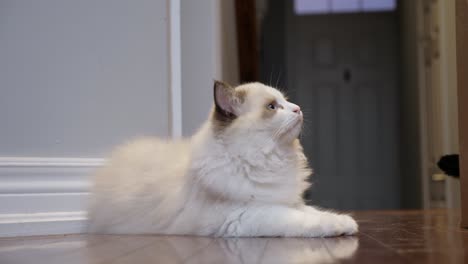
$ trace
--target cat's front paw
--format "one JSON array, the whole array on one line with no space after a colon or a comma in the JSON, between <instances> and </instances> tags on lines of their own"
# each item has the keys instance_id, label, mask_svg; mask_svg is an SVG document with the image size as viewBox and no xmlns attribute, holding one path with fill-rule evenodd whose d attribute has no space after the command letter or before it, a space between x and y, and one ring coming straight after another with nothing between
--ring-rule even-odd
<instances>
[{"instance_id":1,"label":"cat's front paw","mask_svg":"<svg viewBox=\"0 0 468 264\"><path fill-rule=\"evenodd\" d=\"M336 236L347 235L352 235L358 233L358 225L355 220L351 217L347 215L332 214L330 213L321 219L323 224L322 227L324 237Z\"/></svg>"},{"instance_id":2,"label":"cat's front paw","mask_svg":"<svg viewBox=\"0 0 468 264\"><path fill-rule=\"evenodd\" d=\"M358 225L357 223L351 216L347 215L339 215L343 218L341 220L342 230L344 235L352 235L357 233L358 231Z\"/></svg>"}]
</instances>

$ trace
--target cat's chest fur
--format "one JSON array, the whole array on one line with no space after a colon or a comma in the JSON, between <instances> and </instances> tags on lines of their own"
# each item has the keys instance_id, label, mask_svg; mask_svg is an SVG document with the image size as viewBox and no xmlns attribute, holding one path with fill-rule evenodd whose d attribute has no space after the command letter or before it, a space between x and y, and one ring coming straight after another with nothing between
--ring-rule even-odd
<instances>
[{"instance_id":1,"label":"cat's chest fur","mask_svg":"<svg viewBox=\"0 0 468 264\"><path fill-rule=\"evenodd\" d=\"M227 150L228 156L227 158L231 161L227 166L231 166L232 170L236 171L239 175L256 183L261 184L274 184L280 181L288 181L288 177L282 177L288 174L292 176L289 180L293 179L296 172L295 170L296 154L291 150L283 150L279 148L272 148L268 147L264 148L257 146L254 147L250 146L251 149L246 151Z\"/></svg>"},{"instance_id":2,"label":"cat's chest fur","mask_svg":"<svg viewBox=\"0 0 468 264\"><path fill-rule=\"evenodd\" d=\"M235 141L211 140L203 142L199 147L195 144L194 149L197 154L193 156L189 174L196 184L200 186L201 190L211 197L217 197L222 201L266 203L276 203L293 204L300 199L300 194L305 185L304 180L308 175L301 173L301 163L296 145L280 146L261 139L245 139Z\"/></svg>"}]
</instances>

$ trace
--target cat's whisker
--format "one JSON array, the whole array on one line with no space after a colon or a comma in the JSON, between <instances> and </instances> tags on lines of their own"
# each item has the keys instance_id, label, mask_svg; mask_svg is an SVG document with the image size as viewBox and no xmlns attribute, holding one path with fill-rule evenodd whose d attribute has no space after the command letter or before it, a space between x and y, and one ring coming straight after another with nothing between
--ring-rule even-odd
<instances>
[{"instance_id":1,"label":"cat's whisker","mask_svg":"<svg viewBox=\"0 0 468 264\"><path fill-rule=\"evenodd\" d=\"M298 90L299 89L295 89L289 88L287 89L288 91L288 93L295 94Z\"/></svg>"},{"instance_id":2,"label":"cat's whisker","mask_svg":"<svg viewBox=\"0 0 468 264\"><path fill-rule=\"evenodd\" d=\"M292 118L288 119L280 126L280 127L275 134L276 137L280 136L290 128L290 125L294 123L295 122L297 122L296 119Z\"/></svg>"},{"instance_id":3,"label":"cat's whisker","mask_svg":"<svg viewBox=\"0 0 468 264\"><path fill-rule=\"evenodd\" d=\"M276 137L280 136L284 131L282 130L285 130L288 125L290 121L290 119L287 120L281 124L281 125L277 130L275 134L274 133L275 137Z\"/></svg>"},{"instance_id":4,"label":"cat's whisker","mask_svg":"<svg viewBox=\"0 0 468 264\"><path fill-rule=\"evenodd\" d=\"M304 126L305 125L313 124L312 120L306 119L304 119L303 122Z\"/></svg>"},{"instance_id":5,"label":"cat's whisker","mask_svg":"<svg viewBox=\"0 0 468 264\"><path fill-rule=\"evenodd\" d=\"M311 130L309 128L305 127L304 127L300 135L301 140L302 139L306 138L311 134Z\"/></svg>"},{"instance_id":6,"label":"cat's whisker","mask_svg":"<svg viewBox=\"0 0 468 264\"><path fill-rule=\"evenodd\" d=\"M269 86L273 85L270 83L272 82L272 78L274 69L274 65L272 65L272 68L270 72L269 85Z\"/></svg>"},{"instance_id":7,"label":"cat's whisker","mask_svg":"<svg viewBox=\"0 0 468 264\"><path fill-rule=\"evenodd\" d=\"M278 85L281 75L282 72L280 68L279 74L275 85L276 89L278 86Z\"/></svg>"}]
</instances>

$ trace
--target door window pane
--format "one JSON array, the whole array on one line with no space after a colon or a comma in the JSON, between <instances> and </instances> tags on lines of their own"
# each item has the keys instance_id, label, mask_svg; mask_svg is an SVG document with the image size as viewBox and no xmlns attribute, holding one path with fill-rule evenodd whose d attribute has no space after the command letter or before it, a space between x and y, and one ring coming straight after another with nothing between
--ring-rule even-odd
<instances>
[{"instance_id":1,"label":"door window pane","mask_svg":"<svg viewBox=\"0 0 468 264\"><path fill-rule=\"evenodd\" d=\"M343 13L377 12L390 11L394 11L396 8L396 0L294 0L294 10L297 15L320 14Z\"/></svg>"}]
</instances>

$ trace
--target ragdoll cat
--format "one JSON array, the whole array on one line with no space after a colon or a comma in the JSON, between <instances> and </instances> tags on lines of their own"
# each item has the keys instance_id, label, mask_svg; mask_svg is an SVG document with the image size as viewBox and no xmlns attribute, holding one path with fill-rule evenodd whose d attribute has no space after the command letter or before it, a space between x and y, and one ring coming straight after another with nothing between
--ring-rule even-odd
<instances>
[{"instance_id":1,"label":"ragdoll cat","mask_svg":"<svg viewBox=\"0 0 468 264\"><path fill-rule=\"evenodd\" d=\"M108 164L97 172L89 215L89 232L119 234L166 234L220 236L277 236L322 237L355 234L358 229L357 223L349 216L319 210L304 203L301 194L309 185L306 180L311 173L298 138L302 127L303 117L300 107L287 101L281 92L271 87L258 83L249 83L235 87L216 81L214 85L214 106L209 118L195 135L188 139L174 140L164 140L153 138L146 138L134 141L120 147L114 152Z\"/></svg>"}]
</instances>

